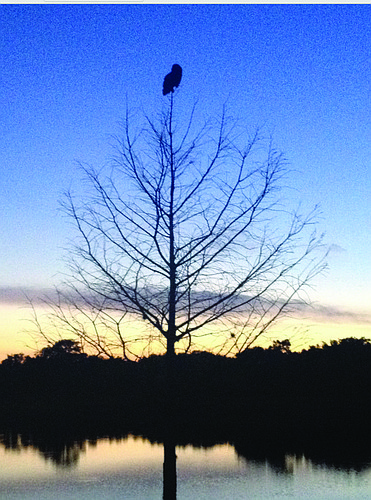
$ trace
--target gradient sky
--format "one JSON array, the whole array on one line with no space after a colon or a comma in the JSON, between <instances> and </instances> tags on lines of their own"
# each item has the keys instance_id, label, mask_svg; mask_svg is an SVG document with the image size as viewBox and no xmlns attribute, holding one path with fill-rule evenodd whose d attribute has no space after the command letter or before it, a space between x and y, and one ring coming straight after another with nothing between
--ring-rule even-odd
<instances>
[{"instance_id":1,"label":"gradient sky","mask_svg":"<svg viewBox=\"0 0 371 500\"><path fill-rule=\"evenodd\" d=\"M322 214L317 230L326 232L326 243L330 249L328 273L316 281L310 296L318 307L309 313L312 327L311 340L321 341L326 332L334 338L347 335L371 335L371 5L115 5L0 5L0 183L1 187L0 332L0 354L22 351L21 321L27 312L19 298L19 289L39 289L57 284L64 269L63 257L71 227L58 208L63 191L71 187L84 189L79 181L78 161L100 166L114 155L112 135L119 135L127 101L134 114L145 113L151 117L163 109L162 79L176 61L184 68L179 96L185 109L197 101L200 116L217 116L226 102L230 113L253 128L260 126L273 137L275 145L284 152L293 171L289 179L295 197L301 200L304 211L319 203Z\"/></svg>"}]
</instances>

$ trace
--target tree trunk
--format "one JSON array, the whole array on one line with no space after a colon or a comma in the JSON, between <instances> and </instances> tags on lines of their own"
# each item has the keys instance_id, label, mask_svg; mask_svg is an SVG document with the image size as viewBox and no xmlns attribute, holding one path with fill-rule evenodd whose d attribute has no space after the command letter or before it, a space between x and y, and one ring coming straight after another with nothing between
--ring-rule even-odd
<instances>
[{"instance_id":1,"label":"tree trunk","mask_svg":"<svg viewBox=\"0 0 371 500\"><path fill-rule=\"evenodd\" d=\"M167 358L171 359L175 357L175 339L173 335L169 336L167 339L167 347L166 354Z\"/></svg>"}]
</instances>

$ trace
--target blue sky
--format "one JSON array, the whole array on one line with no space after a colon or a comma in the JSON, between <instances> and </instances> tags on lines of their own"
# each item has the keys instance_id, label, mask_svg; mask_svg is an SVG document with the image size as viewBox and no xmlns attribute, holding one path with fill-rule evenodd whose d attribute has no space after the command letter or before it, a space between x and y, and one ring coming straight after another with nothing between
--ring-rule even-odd
<instances>
[{"instance_id":1,"label":"blue sky","mask_svg":"<svg viewBox=\"0 0 371 500\"><path fill-rule=\"evenodd\" d=\"M253 128L259 126L272 135L275 145L284 152L293 171L289 179L294 198L302 201L304 211L319 203L322 212L318 230L326 232L326 243L330 248L328 273L316 281L311 297L319 304L327 306L327 321L340 321L344 316L363 322L371 338L371 195L371 5L97 5L0 5L0 130L1 240L0 279L1 301L8 304L13 300L12 287L49 287L57 283L64 268L63 257L71 227L58 208L62 193L71 187L80 190L78 161L100 166L114 155L112 135L119 135L127 101L134 116L143 113L153 116L163 109L162 80L175 61L183 66L183 77L178 96L182 106L187 110L197 100L199 117L217 116L226 102L231 114Z\"/></svg>"}]
</instances>

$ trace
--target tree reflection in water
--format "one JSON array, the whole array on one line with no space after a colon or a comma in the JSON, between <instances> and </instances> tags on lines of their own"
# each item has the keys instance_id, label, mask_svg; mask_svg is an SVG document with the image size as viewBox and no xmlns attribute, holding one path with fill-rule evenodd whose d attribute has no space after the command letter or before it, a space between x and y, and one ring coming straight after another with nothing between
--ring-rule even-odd
<instances>
[{"instance_id":1,"label":"tree reflection in water","mask_svg":"<svg viewBox=\"0 0 371 500\"><path fill-rule=\"evenodd\" d=\"M164 452L163 475L163 500L176 500L177 492L177 485L176 456L176 449L175 440L168 439L164 444Z\"/></svg>"},{"instance_id":2,"label":"tree reflection in water","mask_svg":"<svg viewBox=\"0 0 371 500\"><path fill-rule=\"evenodd\" d=\"M100 437L92 438L77 439L71 436L58 437L49 433L44 435L40 434L34 434L20 433L9 430L0 435L0 443L7 449L21 452L23 449L32 448L38 451L41 456L47 461L52 461L56 467L71 468L78 466L81 453L85 453L87 449L87 443L97 446ZM176 441L172 433L167 433L167 437L163 445L164 449L163 474L163 500L176 500L177 492L176 451ZM110 437L110 439L123 440L128 438L128 434Z\"/></svg>"},{"instance_id":3,"label":"tree reflection in water","mask_svg":"<svg viewBox=\"0 0 371 500\"><path fill-rule=\"evenodd\" d=\"M63 467L77 467L81 452L86 452L86 440L82 439L76 440L72 438L61 437L48 435L34 435L20 434L16 432L8 431L2 435L1 441L5 448L20 451L23 449L31 447L39 452L45 460L52 461L55 465Z\"/></svg>"},{"instance_id":4,"label":"tree reflection in water","mask_svg":"<svg viewBox=\"0 0 371 500\"><path fill-rule=\"evenodd\" d=\"M235 443L236 463L246 462L246 471L242 473L247 478L253 469L260 466L268 466L271 473L277 477L299 475L306 471L322 470L324 475L326 470L359 473L370 470L371 454L359 456L313 454L310 458L299 452L262 454L245 444ZM9 431L0 436L0 440L3 447L17 451L29 448L36 450L46 461L51 462L59 468L77 468L81 455L85 453L91 445L96 446L102 441L107 441L107 434L99 436L79 436L67 435L58 437L49 432L44 434L40 432L32 433ZM169 432L156 437L152 434L149 440L142 435L139 440L145 443L160 444L162 440L164 450L163 473L163 500L177 500L177 451L183 458L182 480L184 480L185 469L191 464L195 474L202 472L198 468L199 455L190 455L192 462L184 461L184 435L179 442L174 432ZM141 450L140 441L136 449L136 439L130 440L128 434L117 434L109 436L108 440L126 443L130 448L123 448L126 461L122 462L132 466L134 471L136 466L136 462L131 462L131 451ZM152 462L158 470L160 464L158 455L152 455ZM212 447L212 441L208 441L206 448ZM200 447L198 442L193 444L196 448ZM162 493L158 490L159 499ZM104 457L108 459L106 450ZM233 458L233 453L227 455ZM138 465L138 472L142 465ZM215 445L221 442L215 441ZM229 467L232 462L228 461ZM141 464L140 459L137 464Z\"/></svg>"}]
</instances>

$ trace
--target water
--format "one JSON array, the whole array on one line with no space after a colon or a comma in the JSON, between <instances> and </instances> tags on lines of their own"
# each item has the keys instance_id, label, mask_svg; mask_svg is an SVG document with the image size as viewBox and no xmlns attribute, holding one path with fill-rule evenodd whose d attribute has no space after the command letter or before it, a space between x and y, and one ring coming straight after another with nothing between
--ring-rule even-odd
<instances>
[{"instance_id":1,"label":"water","mask_svg":"<svg viewBox=\"0 0 371 500\"><path fill-rule=\"evenodd\" d=\"M66 446L49 447L44 444L21 443L20 439L13 436L11 440L3 438L0 448L0 499L29 499L63 499L158 499L162 499L163 444L151 444L148 440L131 436L123 439L100 439L93 441L76 442ZM261 460L248 460L238 455L233 446L226 444L205 448L189 446L176 448L177 460L177 500L204 499L279 499L283 498L338 499L371 499L371 464L365 463L340 468L314 462L304 456L286 455L275 461Z\"/></svg>"}]
</instances>

